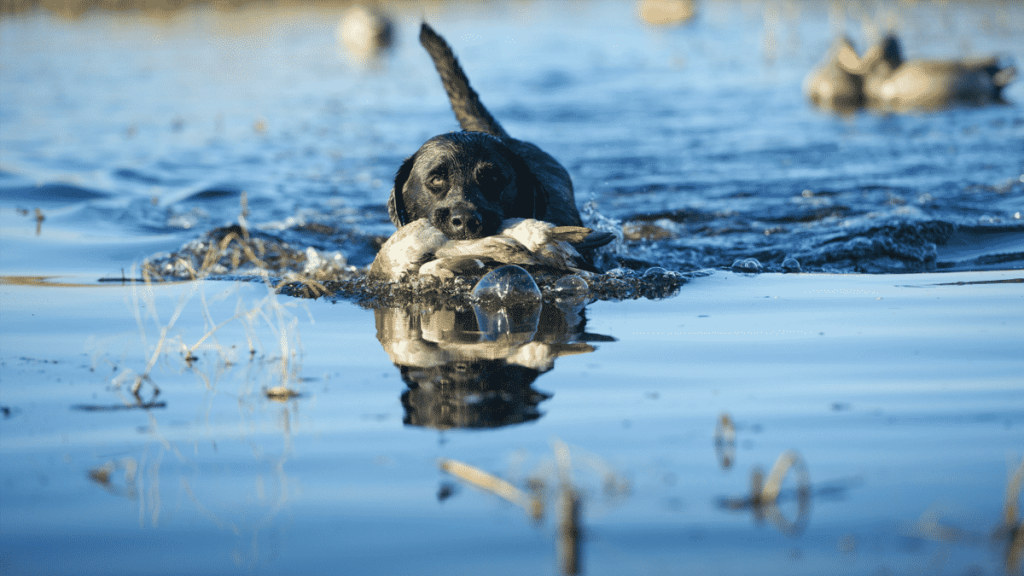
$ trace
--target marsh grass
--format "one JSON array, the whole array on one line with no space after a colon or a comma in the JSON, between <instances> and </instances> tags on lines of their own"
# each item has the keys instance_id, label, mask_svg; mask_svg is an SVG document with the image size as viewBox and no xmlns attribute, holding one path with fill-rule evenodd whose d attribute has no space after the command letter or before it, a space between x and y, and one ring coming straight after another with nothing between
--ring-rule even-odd
<instances>
[{"instance_id":1,"label":"marsh grass","mask_svg":"<svg viewBox=\"0 0 1024 576\"><path fill-rule=\"evenodd\" d=\"M809 521L812 496L810 477L806 464L800 455L791 449L779 456L766 477L760 466L756 466L752 469L750 477L750 491L748 496L719 499L720 508L728 510L751 511L757 524L767 518L781 533L794 537L801 534ZM786 518L780 507L780 496L784 494L795 497L797 504L797 511L792 519ZM783 492L783 485L790 472L794 474L795 490Z\"/></svg>"},{"instance_id":2,"label":"marsh grass","mask_svg":"<svg viewBox=\"0 0 1024 576\"><path fill-rule=\"evenodd\" d=\"M252 570L266 562L267 550L274 549L269 530L279 513L287 507L293 491L285 467L292 452L292 429L302 365L302 344L299 332L299 317L292 312L302 303L280 299L270 280L254 293L246 287L260 285L213 283L200 279L177 285L141 280L128 283L125 302L136 322L142 354L120 359L109 382L111 390L122 396L123 405L81 407L93 411L143 409L149 424L140 428L150 441L136 454L104 460L84 472L88 480L113 495L130 499L138 508L140 525L159 525L162 506L161 476L180 475L173 483L201 518L239 538L232 555L237 566ZM201 471L206 458L222 461L216 445L236 440L235 436L222 437L210 415L225 398L232 404L236 398L242 419L258 411L274 417L282 438L278 448L243 433L242 444L252 447L254 459L265 464L263 471L255 474L249 499L260 505L240 508L225 505L217 489ZM179 376L193 374L205 393L198 424L207 428L208 438L180 439L180 430L171 435L164 433L159 414L148 408L167 406L188 390L181 389ZM218 384L226 375L239 384L235 390L218 390ZM161 472L161 463L165 454L171 454L178 464ZM264 428L254 423L241 429L260 434ZM96 356L94 366L103 360ZM168 399L157 403L157 396Z\"/></svg>"},{"instance_id":3,"label":"marsh grass","mask_svg":"<svg viewBox=\"0 0 1024 576\"><path fill-rule=\"evenodd\" d=\"M284 281L298 282L319 295L327 292L316 278L328 273L330 263L314 250L296 251L285 243L249 232L247 193L241 193L237 225L210 231L203 238L189 243L177 253L144 261L138 274L133 266L131 277L141 276L141 281L130 280L130 303L148 359L142 373L135 374L126 369L114 382L116 389L125 381L131 381L131 392L138 402L144 384L152 386L153 398L161 392L151 377L157 362L168 350L178 350L186 368L198 376L208 390L212 390L217 379L238 362L235 351L239 345L224 346L216 335L229 325L240 325L245 335L245 343L251 362L256 361L257 351L263 347L259 339L260 330L270 330L276 352L264 352L262 359L277 365L263 389L268 397L279 399L299 396L290 386L301 378L301 341L298 329L298 319L288 309L297 306L295 302L282 303L277 296L278 289ZM246 271L266 285L266 296L249 305L245 304L236 286L237 303L233 314L220 321L215 320L204 287L204 279L216 274ZM177 305L166 321L161 320L154 295L154 285L170 279L187 279L187 287L179 297ZM172 330L187 306L198 292L204 331L197 339L189 340ZM195 369L202 351L215 353L214 372L205 372ZM271 274L293 269L300 266L304 273L285 272L285 280L276 283ZM151 347L148 342L149 325L157 329L156 343ZM215 297L214 303L229 297L232 291L225 291ZM310 267L308 260L316 260L316 266ZM241 394L251 393L251 387L247 387ZM344 267L343 259L333 264Z\"/></svg>"},{"instance_id":4,"label":"marsh grass","mask_svg":"<svg viewBox=\"0 0 1024 576\"><path fill-rule=\"evenodd\" d=\"M631 492L630 482L600 457L569 446L557 438L552 442L553 458L540 460L524 478L507 480L463 462L451 459L443 459L438 462L439 469L464 483L497 496L523 510L537 526L542 526L547 511L553 508L555 515L555 544L559 574L574 575L582 572L582 546L585 535L583 520L584 501L604 494L605 500L617 501ZM523 464L526 456L521 453L515 456L516 468ZM453 491L450 487L441 486L446 499Z\"/></svg>"},{"instance_id":5,"label":"marsh grass","mask_svg":"<svg viewBox=\"0 0 1024 576\"><path fill-rule=\"evenodd\" d=\"M299 303L280 301L275 284L265 272L261 275L267 294L247 304L240 293L240 283L232 289L220 291L211 299L207 294L208 284L200 277L185 283L174 307L166 316L157 305L156 287L163 284L154 280L143 267L141 281L129 280L127 302L137 325L145 363L141 368L124 367L109 381L115 391L127 389L131 396L123 405L77 407L86 410L166 407L164 402L155 402L163 391L157 383L156 370L162 360L171 373L193 372L207 390L215 391L217 381L241 362L239 348L248 350L250 373L262 379L261 387L267 397L278 400L300 396L294 389L301 376L301 338L299 334L299 319L290 311ZM197 336L175 328L184 315L192 313L197 294L203 332ZM222 302L233 295L238 298L231 315L217 320L213 311L226 309ZM245 342L225 343L217 337L230 327L235 338L240 328ZM253 389L251 378L246 378L247 383L239 392L241 398L250 395ZM137 270L133 268L131 277L137 277Z\"/></svg>"},{"instance_id":6,"label":"marsh grass","mask_svg":"<svg viewBox=\"0 0 1024 576\"><path fill-rule=\"evenodd\" d=\"M728 413L722 413L716 423L715 441L715 449L719 464L723 470L727 470L731 468L735 460L736 454L736 431L734 422Z\"/></svg>"},{"instance_id":7,"label":"marsh grass","mask_svg":"<svg viewBox=\"0 0 1024 576\"><path fill-rule=\"evenodd\" d=\"M350 300L366 307L394 307L422 304L432 307L467 309L473 304L472 289L486 270L476 275L464 274L443 281L430 275L414 276L394 283L367 279L368 267L361 268L351 265L340 251L322 252L313 246L297 247L268 233L250 229L246 196L242 193L240 210L236 224L211 230L172 253L155 255L141 265L141 281L147 283L208 279L261 281L285 296L303 299L329 298ZM617 268L620 273L594 276L588 279L587 297L592 300L659 299L674 296L693 274L681 274L658 269L653 274L649 262L625 256L621 222L601 215L593 201L583 207L584 219L592 229L612 232L617 240L600 250L596 260L600 266L609 270ZM562 297L556 286L566 273L541 266L525 266L540 286L546 302Z\"/></svg>"},{"instance_id":8,"label":"marsh grass","mask_svg":"<svg viewBox=\"0 0 1024 576\"><path fill-rule=\"evenodd\" d=\"M176 252L154 256L141 264L141 277L144 282L163 282L177 280L195 280L228 275L252 277L278 289L285 285L298 284L305 297L319 298L329 292L322 282L329 280L342 280L361 275L363 271L349 265L341 253L322 254L311 245L303 249L294 248L288 243L267 233L251 230L248 219L249 213L247 194L243 191L240 196L239 212L236 224L211 230L198 239L189 242Z\"/></svg>"},{"instance_id":9,"label":"marsh grass","mask_svg":"<svg viewBox=\"0 0 1024 576\"><path fill-rule=\"evenodd\" d=\"M475 275L467 273L443 280L430 275L415 276L394 282L378 281L367 278L368 267L360 268L350 265L341 251L323 252L313 246L297 247L268 233L251 229L248 219L247 197L242 193L237 224L211 230L172 253L155 255L141 264L141 282L148 283L209 279L216 280L246 280L263 282L279 294L300 299L328 298L349 300L367 308L402 307L416 304L434 308L469 309L474 303L471 290L487 270ZM613 232L617 241L601 249L596 260L600 266L609 270L617 267L617 273L591 276L587 282L586 298L592 300L660 299L673 296L696 273L682 274L657 268L652 270L649 262L625 256L621 222L602 216L593 201L582 207L585 220L592 229ZM566 273L541 266L525 266L541 288L545 300L551 302L564 296L556 287Z\"/></svg>"},{"instance_id":10,"label":"marsh grass","mask_svg":"<svg viewBox=\"0 0 1024 576\"><path fill-rule=\"evenodd\" d=\"M1003 546L1004 570L1007 575L1020 573L1024 556L1024 522L1020 515L1020 503L1021 497L1024 493L1024 458L1016 465L1016 469L1009 477L1004 502L1002 518L993 532L992 539L998 545Z\"/></svg>"}]
</instances>

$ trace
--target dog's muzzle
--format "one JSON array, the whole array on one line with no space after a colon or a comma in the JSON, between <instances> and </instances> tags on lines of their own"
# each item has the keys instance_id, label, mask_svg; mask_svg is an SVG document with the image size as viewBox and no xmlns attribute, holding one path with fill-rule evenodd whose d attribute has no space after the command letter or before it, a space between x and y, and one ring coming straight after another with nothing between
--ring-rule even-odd
<instances>
[{"instance_id":1,"label":"dog's muzzle","mask_svg":"<svg viewBox=\"0 0 1024 576\"><path fill-rule=\"evenodd\" d=\"M457 205L450 208L445 207L436 209L434 213L434 225L451 239L456 240L480 238L484 236L484 227L483 220L478 212L466 206Z\"/></svg>"}]
</instances>

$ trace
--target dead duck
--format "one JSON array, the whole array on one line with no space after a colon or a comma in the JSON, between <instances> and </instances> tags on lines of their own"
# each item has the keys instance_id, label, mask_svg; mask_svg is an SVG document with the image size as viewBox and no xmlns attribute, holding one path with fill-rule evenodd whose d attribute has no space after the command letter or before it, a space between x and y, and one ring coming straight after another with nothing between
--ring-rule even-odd
<instances>
[{"instance_id":1,"label":"dead duck","mask_svg":"<svg viewBox=\"0 0 1024 576\"><path fill-rule=\"evenodd\" d=\"M470 240L450 240L426 219L420 219L402 227L382 246L370 269L369 277L376 280L395 281L410 275L431 275L444 279L465 273L478 273L497 264L515 264L523 266L536 266L573 273L594 269L580 252L596 249L609 243L615 237L606 232L596 232L581 226L559 226L540 220L516 218L505 220L496 235Z\"/></svg>"},{"instance_id":2,"label":"dead duck","mask_svg":"<svg viewBox=\"0 0 1024 576\"><path fill-rule=\"evenodd\" d=\"M825 62L806 77L804 84L804 92L813 104L824 109L844 111L859 108L864 104L863 78L858 72L860 60L851 40L844 36L834 44Z\"/></svg>"},{"instance_id":3,"label":"dead duck","mask_svg":"<svg viewBox=\"0 0 1024 576\"><path fill-rule=\"evenodd\" d=\"M891 33L867 52L858 65L850 68L864 78L864 95L866 104L878 108L899 110L916 108L933 109L958 104L976 105L1003 102L1002 91L1016 76L1016 67L1001 65L997 57L947 61L914 59L904 60L900 41Z\"/></svg>"}]
</instances>

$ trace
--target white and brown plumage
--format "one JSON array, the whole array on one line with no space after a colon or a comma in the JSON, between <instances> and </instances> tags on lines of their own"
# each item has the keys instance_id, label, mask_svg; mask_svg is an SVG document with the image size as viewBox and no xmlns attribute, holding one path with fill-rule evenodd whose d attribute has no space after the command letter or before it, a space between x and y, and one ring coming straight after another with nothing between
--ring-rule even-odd
<instances>
[{"instance_id":1,"label":"white and brown plumage","mask_svg":"<svg viewBox=\"0 0 1024 576\"><path fill-rule=\"evenodd\" d=\"M612 239L608 233L598 233L581 226L560 226L534 219L506 219L496 235L470 240L450 240L424 218L411 223L398 230L382 247L370 270L370 278L394 281L410 275L431 275L447 279L461 273L481 271L496 264L514 264L522 266L535 266L577 273L588 265L578 250L600 247Z\"/></svg>"}]
</instances>

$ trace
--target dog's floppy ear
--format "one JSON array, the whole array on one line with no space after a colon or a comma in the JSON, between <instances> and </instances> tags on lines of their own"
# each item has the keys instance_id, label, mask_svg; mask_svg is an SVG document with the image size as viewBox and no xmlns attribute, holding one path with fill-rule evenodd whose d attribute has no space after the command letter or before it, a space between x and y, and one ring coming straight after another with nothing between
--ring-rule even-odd
<instances>
[{"instance_id":1,"label":"dog's floppy ear","mask_svg":"<svg viewBox=\"0 0 1024 576\"><path fill-rule=\"evenodd\" d=\"M410 175L416 159L415 154L405 160L397 172L395 178L395 182L388 201L388 211L390 219L397 229L409 223L410 219L406 209L403 192L405 184Z\"/></svg>"},{"instance_id":2,"label":"dog's floppy ear","mask_svg":"<svg viewBox=\"0 0 1024 576\"><path fill-rule=\"evenodd\" d=\"M549 195L548 191L541 181L531 172L534 190L533 199L534 206L533 211L533 218L540 220L544 220L546 215Z\"/></svg>"},{"instance_id":3,"label":"dog's floppy ear","mask_svg":"<svg viewBox=\"0 0 1024 576\"><path fill-rule=\"evenodd\" d=\"M548 191L522 158L513 153L513 166L516 171L517 189L517 195L512 211L515 216L544 220L547 211L548 199Z\"/></svg>"}]
</instances>

